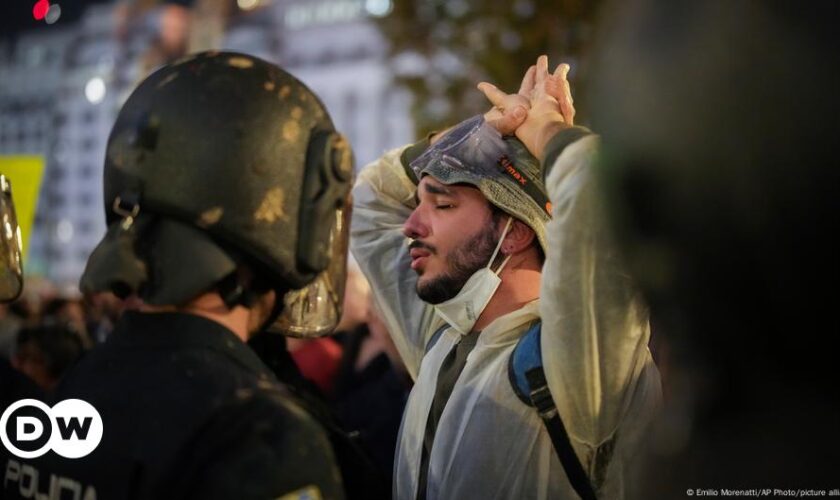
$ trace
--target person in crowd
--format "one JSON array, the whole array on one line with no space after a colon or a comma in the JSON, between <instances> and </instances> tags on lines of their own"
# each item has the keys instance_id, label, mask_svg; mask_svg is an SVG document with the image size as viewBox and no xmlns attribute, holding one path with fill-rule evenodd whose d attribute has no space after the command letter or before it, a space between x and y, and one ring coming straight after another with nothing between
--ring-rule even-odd
<instances>
[{"instance_id":1,"label":"person in crowd","mask_svg":"<svg viewBox=\"0 0 840 500\"><path fill-rule=\"evenodd\" d=\"M321 337L313 339L300 339L290 338L286 340L290 355L303 376L313 383L321 394L325 395L331 393L335 384L339 365L342 355L342 345L332 337Z\"/></svg>"},{"instance_id":2,"label":"person in crowd","mask_svg":"<svg viewBox=\"0 0 840 500\"><path fill-rule=\"evenodd\" d=\"M70 324L49 323L40 326L26 327L18 332L15 353L12 358L12 366L16 369L30 378L46 393L53 391L62 377L83 355L89 347L83 332L76 330Z\"/></svg>"},{"instance_id":3,"label":"person in crowd","mask_svg":"<svg viewBox=\"0 0 840 500\"><path fill-rule=\"evenodd\" d=\"M392 476L398 431L411 383L410 379L382 320L374 305L369 303L361 309L368 315L365 321L343 335L343 354L336 378L336 385L330 399L338 417L346 427L358 433L359 439L368 451L382 475L390 480ZM371 302L370 293L359 293L366 301Z\"/></svg>"},{"instance_id":4,"label":"person in crowd","mask_svg":"<svg viewBox=\"0 0 840 500\"><path fill-rule=\"evenodd\" d=\"M111 292L88 293L83 299L85 314L86 328L93 343L98 344L104 342L113 330L115 325L126 307L125 303Z\"/></svg>"},{"instance_id":5,"label":"person in crowd","mask_svg":"<svg viewBox=\"0 0 840 500\"><path fill-rule=\"evenodd\" d=\"M23 321L8 304L0 304L0 357L8 361L12 356L18 332L22 326Z\"/></svg>"},{"instance_id":6,"label":"person in crowd","mask_svg":"<svg viewBox=\"0 0 840 500\"><path fill-rule=\"evenodd\" d=\"M79 398L98 409L105 431L97 448L81 459L66 459L51 453L30 460L12 456L3 462L3 470L35 470L38 493L53 487L80 490L84 498L320 498L343 499L342 480L324 430L291 396L246 342L256 332L271 328L282 311L286 292L310 284L336 256L329 251L330 224L349 193L353 160L348 144L336 131L322 103L305 85L280 68L251 56L228 52L204 52L159 69L140 84L124 104L109 137L104 170L104 199L108 231L89 259L79 287L86 294L108 291L137 303L137 309L123 313L112 334L63 377L55 399ZM21 475L3 482L3 497L30 496L32 485ZM61 476L58 487L49 481Z\"/></svg>"},{"instance_id":7,"label":"person in crowd","mask_svg":"<svg viewBox=\"0 0 840 500\"><path fill-rule=\"evenodd\" d=\"M82 336L87 337L87 325L85 308L81 299L74 297L65 296L54 298L46 303L41 314L40 323L60 324L66 325L75 331L79 332Z\"/></svg>"},{"instance_id":8,"label":"person in crowd","mask_svg":"<svg viewBox=\"0 0 840 500\"><path fill-rule=\"evenodd\" d=\"M397 449L393 494L398 499L481 498L525 498L624 497L639 446L660 402L660 379L648 349L649 331L647 309L622 264L605 223L591 167L598 138L573 124L574 110L563 64L551 75L544 56L525 75L519 93L508 95L487 84L481 85L495 108L417 145L393 150L362 170L354 190L352 252L367 276L384 321L415 384L408 401ZM566 447L560 446L536 409L519 397L509 376L510 358L521 337L539 324L545 377L554 408L544 413L558 416L565 431Z\"/></svg>"}]
</instances>

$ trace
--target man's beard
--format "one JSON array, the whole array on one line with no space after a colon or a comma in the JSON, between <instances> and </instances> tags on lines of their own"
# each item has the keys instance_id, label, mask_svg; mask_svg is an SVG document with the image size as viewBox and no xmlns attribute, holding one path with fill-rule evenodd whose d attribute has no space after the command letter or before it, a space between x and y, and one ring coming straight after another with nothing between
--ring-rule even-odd
<instances>
[{"instance_id":1,"label":"man's beard","mask_svg":"<svg viewBox=\"0 0 840 500\"><path fill-rule=\"evenodd\" d=\"M474 273L486 266L493 253L498 242L494 224L488 224L482 231L451 252L448 264L449 269L439 276L421 284L419 278L416 287L416 292L421 299L430 304L439 304L455 297Z\"/></svg>"}]
</instances>

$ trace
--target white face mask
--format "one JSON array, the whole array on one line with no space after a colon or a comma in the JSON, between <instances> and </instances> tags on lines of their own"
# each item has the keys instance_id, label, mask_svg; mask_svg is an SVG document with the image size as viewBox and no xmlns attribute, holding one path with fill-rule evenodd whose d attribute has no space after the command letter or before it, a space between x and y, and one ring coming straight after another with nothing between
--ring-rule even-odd
<instances>
[{"instance_id":1,"label":"white face mask","mask_svg":"<svg viewBox=\"0 0 840 500\"><path fill-rule=\"evenodd\" d=\"M500 274L510 258L509 254L495 272L490 267L499 251L502 243L511 225L513 217L510 217L495 249L486 267L477 271L470 277L456 296L449 300L435 306L435 312L451 326L463 335L469 333L501 283Z\"/></svg>"}]
</instances>

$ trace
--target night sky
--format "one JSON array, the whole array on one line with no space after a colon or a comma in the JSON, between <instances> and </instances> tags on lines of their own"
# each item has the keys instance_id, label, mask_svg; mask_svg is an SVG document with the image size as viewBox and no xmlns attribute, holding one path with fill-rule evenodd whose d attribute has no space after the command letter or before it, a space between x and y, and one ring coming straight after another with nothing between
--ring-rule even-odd
<instances>
[{"instance_id":1,"label":"night sky","mask_svg":"<svg viewBox=\"0 0 840 500\"><path fill-rule=\"evenodd\" d=\"M58 21L50 26L43 21L36 21L33 17L33 7L37 0L0 0L0 36L5 39L13 38L21 32L31 30L46 30L58 28L64 25L72 23L79 19L87 6L94 3L101 3L108 0L50 0L50 3L58 3L61 8L61 15Z\"/></svg>"},{"instance_id":2,"label":"night sky","mask_svg":"<svg viewBox=\"0 0 840 500\"><path fill-rule=\"evenodd\" d=\"M114 0L48 0L53 4L58 3L61 8L61 15L58 21L50 26L42 20L37 22L33 17L33 8L37 0L0 0L0 39L13 39L22 32L30 30L46 30L58 28L73 23L79 19L87 6L97 3L106 3ZM190 5L191 0L164 0L160 3L177 3L185 5Z\"/></svg>"}]
</instances>

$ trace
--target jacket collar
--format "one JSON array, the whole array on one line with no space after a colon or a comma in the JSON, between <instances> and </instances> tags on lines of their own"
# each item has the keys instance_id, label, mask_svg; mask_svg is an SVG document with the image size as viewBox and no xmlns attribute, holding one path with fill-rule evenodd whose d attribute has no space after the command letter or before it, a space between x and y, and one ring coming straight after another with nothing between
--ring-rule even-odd
<instances>
[{"instance_id":1,"label":"jacket collar","mask_svg":"<svg viewBox=\"0 0 840 500\"><path fill-rule=\"evenodd\" d=\"M157 349L208 349L219 353L262 378L273 378L272 374L252 349L231 331L215 321L192 314L175 312L149 313L134 311L126 311L117 323L114 331L107 341L123 347Z\"/></svg>"},{"instance_id":2,"label":"jacket collar","mask_svg":"<svg viewBox=\"0 0 840 500\"><path fill-rule=\"evenodd\" d=\"M493 346L499 344L507 344L517 341L529 326L540 319L539 312L539 298L529 302L519 309L499 317L494 320L484 329L479 337L476 347L489 346Z\"/></svg>"}]
</instances>

